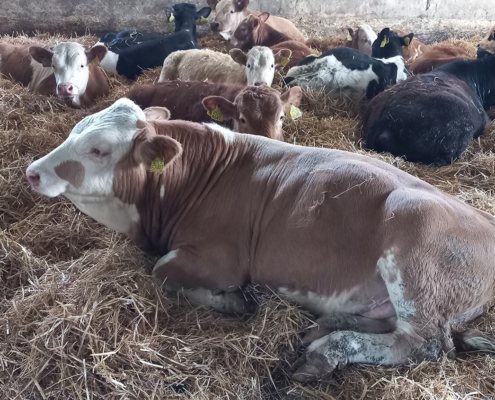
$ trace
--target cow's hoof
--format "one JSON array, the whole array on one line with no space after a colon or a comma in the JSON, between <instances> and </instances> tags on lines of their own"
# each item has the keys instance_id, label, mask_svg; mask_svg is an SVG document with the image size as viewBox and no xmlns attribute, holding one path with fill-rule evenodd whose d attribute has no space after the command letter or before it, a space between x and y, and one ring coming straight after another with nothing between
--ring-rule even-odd
<instances>
[{"instance_id":1,"label":"cow's hoof","mask_svg":"<svg viewBox=\"0 0 495 400\"><path fill-rule=\"evenodd\" d=\"M331 333L331 330L329 329L324 328L320 326L319 326L309 329L308 331L302 339L302 344L306 346L310 345L310 344L316 340L321 338Z\"/></svg>"},{"instance_id":2,"label":"cow's hoof","mask_svg":"<svg viewBox=\"0 0 495 400\"><path fill-rule=\"evenodd\" d=\"M300 358L296 363L297 367L298 367L296 371L293 375L293 380L300 382L313 382L324 378L330 375L334 371L337 366L338 362L337 360L329 359L320 354L313 352L308 352Z\"/></svg>"}]
</instances>

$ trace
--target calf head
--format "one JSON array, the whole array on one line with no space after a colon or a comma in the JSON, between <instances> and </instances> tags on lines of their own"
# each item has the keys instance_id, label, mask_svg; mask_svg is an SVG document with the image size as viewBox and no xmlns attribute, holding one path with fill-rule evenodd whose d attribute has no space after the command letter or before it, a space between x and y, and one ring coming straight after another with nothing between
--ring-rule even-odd
<instances>
[{"instance_id":1,"label":"calf head","mask_svg":"<svg viewBox=\"0 0 495 400\"><path fill-rule=\"evenodd\" d=\"M274 55L270 48L263 46L255 46L247 53L246 53L239 49L232 49L229 53L233 60L241 65L246 66L246 74L249 87L257 84L266 83L269 87L272 84L276 68L277 69L283 68L283 61L290 58L292 51L287 49L282 49Z\"/></svg>"},{"instance_id":2,"label":"calf head","mask_svg":"<svg viewBox=\"0 0 495 400\"><path fill-rule=\"evenodd\" d=\"M482 40L478 46L488 52L493 53L495 52L495 27L492 27L490 31L486 37Z\"/></svg>"},{"instance_id":3,"label":"calf head","mask_svg":"<svg viewBox=\"0 0 495 400\"><path fill-rule=\"evenodd\" d=\"M110 107L85 118L76 125L64 143L47 155L31 164L26 171L27 178L33 189L42 194L52 197L64 195L72 201L84 212L113 229L119 230L117 221L112 222L91 213L91 204L99 204L99 208L108 204L108 200L115 197L125 203L133 204L140 192L139 179L144 180L152 162L159 156L165 165L181 153L181 145L170 137L156 135L146 122L157 118L168 119L170 113L165 109L151 109L144 112L129 99L120 99ZM132 179L132 182L121 182L126 179Z\"/></svg>"},{"instance_id":4,"label":"calf head","mask_svg":"<svg viewBox=\"0 0 495 400\"><path fill-rule=\"evenodd\" d=\"M250 15L241 22L230 39L230 45L234 47L239 48L246 51L254 46L255 42L255 37L258 32L263 26L266 22L266 20L270 17L269 13L264 12L257 17L253 15Z\"/></svg>"},{"instance_id":5,"label":"calf head","mask_svg":"<svg viewBox=\"0 0 495 400\"><path fill-rule=\"evenodd\" d=\"M377 38L376 34L369 25L361 25L356 32L351 28L347 28L348 32L348 38L345 47L348 47L356 49L370 56L371 56L372 52L372 44Z\"/></svg>"},{"instance_id":6,"label":"calf head","mask_svg":"<svg viewBox=\"0 0 495 400\"><path fill-rule=\"evenodd\" d=\"M402 37L400 37L398 33L392 31L388 28L384 28L379 34L377 39L373 42L372 49L372 57L381 59L385 59L397 56L403 56L403 46L409 46L413 38L414 34L412 33Z\"/></svg>"},{"instance_id":7,"label":"calf head","mask_svg":"<svg viewBox=\"0 0 495 400\"><path fill-rule=\"evenodd\" d=\"M173 15L175 19L175 33L184 30L189 30L193 33L193 37L196 38L196 21L202 17L206 18L210 15L211 11L211 7L204 7L197 12L195 4L185 3L177 4L170 7L166 7L166 14L168 19Z\"/></svg>"},{"instance_id":8,"label":"calf head","mask_svg":"<svg viewBox=\"0 0 495 400\"><path fill-rule=\"evenodd\" d=\"M211 31L218 33L228 41L235 30L246 16L243 12L247 7L249 3L249 0L223 0L219 1L215 0L208 0L208 5L215 3L217 13L214 21L211 25Z\"/></svg>"},{"instance_id":9,"label":"calf head","mask_svg":"<svg viewBox=\"0 0 495 400\"><path fill-rule=\"evenodd\" d=\"M299 106L302 95L302 90L298 87L294 87L287 91L282 95L276 90L271 88L265 84L246 87L238 94L233 102L219 96L214 96L206 97L203 101L204 108L212 114L218 107L224 120L233 120L234 131L238 132L264 136L283 141L282 123L285 114L289 112L292 105Z\"/></svg>"},{"instance_id":10,"label":"calf head","mask_svg":"<svg viewBox=\"0 0 495 400\"><path fill-rule=\"evenodd\" d=\"M108 51L105 46L99 45L87 50L81 44L73 42L63 42L56 45L51 49L47 49L40 47L29 47L29 53L33 59L44 66L53 68L57 86L56 91L57 95L64 97L70 97L77 105L79 97L83 95L86 90L90 73L89 66L93 60L97 57L101 60L104 58Z\"/></svg>"}]
</instances>

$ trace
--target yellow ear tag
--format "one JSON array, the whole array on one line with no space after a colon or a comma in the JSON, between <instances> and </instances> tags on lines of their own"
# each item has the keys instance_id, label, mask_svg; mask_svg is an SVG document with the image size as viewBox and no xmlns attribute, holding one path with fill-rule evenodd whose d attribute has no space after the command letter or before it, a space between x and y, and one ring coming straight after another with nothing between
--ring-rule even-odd
<instances>
[{"instance_id":1,"label":"yellow ear tag","mask_svg":"<svg viewBox=\"0 0 495 400\"><path fill-rule=\"evenodd\" d=\"M294 120L302 116L302 113L300 109L292 105L290 111L288 115L289 118Z\"/></svg>"},{"instance_id":2,"label":"yellow ear tag","mask_svg":"<svg viewBox=\"0 0 495 400\"><path fill-rule=\"evenodd\" d=\"M384 36L384 38L382 42L381 43L380 47L384 47L385 45L389 43L389 41L387 37L388 36Z\"/></svg>"},{"instance_id":3,"label":"yellow ear tag","mask_svg":"<svg viewBox=\"0 0 495 400\"><path fill-rule=\"evenodd\" d=\"M173 12L169 18L169 22L171 22L175 21L175 16L174 18Z\"/></svg>"},{"instance_id":4,"label":"yellow ear tag","mask_svg":"<svg viewBox=\"0 0 495 400\"><path fill-rule=\"evenodd\" d=\"M91 64L95 66L99 66L100 65L100 61L97 55L91 63Z\"/></svg>"},{"instance_id":5,"label":"yellow ear tag","mask_svg":"<svg viewBox=\"0 0 495 400\"><path fill-rule=\"evenodd\" d=\"M214 120L219 122L223 122L223 115L218 106L217 104L217 107L211 112L212 111L207 111L207 114Z\"/></svg>"},{"instance_id":6,"label":"yellow ear tag","mask_svg":"<svg viewBox=\"0 0 495 400\"><path fill-rule=\"evenodd\" d=\"M410 42L410 38L409 37L405 37L404 40L406 48L408 45L409 47Z\"/></svg>"},{"instance_id":7,"label":"yellow ear tag","mask_svg":"<svg viewBox=\"0 0 495 400\"><path fill-rule=\"evenodd\" d=\"M160 175L163 171L164 165L164 161L163 158L160 158L158 157L151 163L150 172L158 172Z\"/></svg>"},{"instance_id":8,"label":"yellow ear tag","mask_svg":"<svg viewBox=\"0 0 495 400\"><path fill-rule=\"evenodd\" d=\"M353 40L350 34L348 34L347 39L347 41L352 41Z\"/></svg>"},{"instance_id":9,"label":"yellow ear tag","mask_svg":"<svg viewBox=\"0 0 495 400\"><path fill-rule=\"evenodd\" d=\"M199 24L204 24L208 22L206 18L203 16L202 16L199 21Z\"/></svg>"},{"instance_id":10,"label":"yellow ear tag","mask_svg":"<svg viewBox=\"0 0 495 400\"><path fill-rule=\"evenodd\" d=\"M284 68L290 61L290 58L286 57L282 57L281 60L281 64Z\"/></svg>"}]
</instances>

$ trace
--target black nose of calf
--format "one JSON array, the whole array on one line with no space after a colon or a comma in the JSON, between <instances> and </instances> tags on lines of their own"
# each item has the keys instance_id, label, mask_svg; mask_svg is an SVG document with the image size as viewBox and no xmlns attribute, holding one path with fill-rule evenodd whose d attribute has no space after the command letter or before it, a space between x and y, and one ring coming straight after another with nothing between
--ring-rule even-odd
<instances>
[{"instance_id":1,"label":"black nose of calf","mask_svg":"<svg viewBox=\"0 0 495 400\"><path fill-rule=\"evenodd\" d=\"M215 31L215 30L219 30L219 28L220 24L216 22L212 22L210 25L211 29Z\"/></svg>"}]
</instances>

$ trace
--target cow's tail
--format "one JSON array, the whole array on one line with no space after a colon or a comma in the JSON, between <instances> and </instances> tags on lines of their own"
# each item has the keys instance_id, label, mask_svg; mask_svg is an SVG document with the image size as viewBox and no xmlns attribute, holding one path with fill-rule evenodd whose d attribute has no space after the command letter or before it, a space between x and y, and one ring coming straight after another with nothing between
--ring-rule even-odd
<instances>
[{"instance_id":1,"label":"cow's tail","mask_svg":"<svg viewBox=\"0 0 495 400\"><path fill-rule=\"evenodd\" d=\"M161 73L158 82L169 81L178 79L178 66L182 59L184 52L182 51L177 51L170 54L164 61Z\"/></svg>"},{"instance_id":2,"label":"cow's tail","mask_svg":"<svg viewBox=\"0 0 495 400\"><path fill-rule=\"evenodd\" d=\"M495 352L495 339L483 334L475 329L470 329L463 332L452 332L454 344L457 351L461 352L472 351L486 351Z\"/></svg>"}]
</instances>

